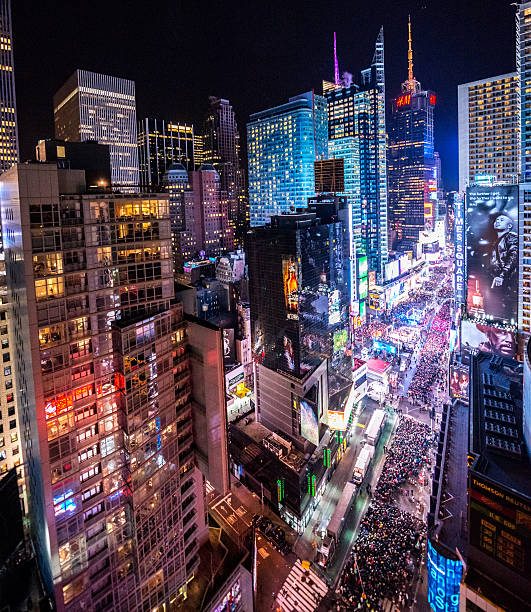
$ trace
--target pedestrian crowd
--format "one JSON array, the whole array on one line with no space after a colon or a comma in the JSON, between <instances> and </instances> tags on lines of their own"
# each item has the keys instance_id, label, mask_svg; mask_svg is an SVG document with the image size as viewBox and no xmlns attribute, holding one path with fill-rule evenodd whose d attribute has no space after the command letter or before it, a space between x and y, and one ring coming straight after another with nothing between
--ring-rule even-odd
<instances>
[{"instance_id":1,"label":"pedestrian crowd","mask_svg":"<svg viewBox=\"0 0 531 612\"><path fill-rule=\"evenodd\" d=\"M367 609L375 611L384 610L385 600L400 608L408 606L411 601L410 587L419 565L426 536L426 528L423 521L397 507L397 499L420 474L422 469L427 464L430 446L434 443L435 437L428 426L408 417L401 416L391 447L387 451L384 467L370 506L361 524L358 536L346 564L338 589L348 610Z\"/></svg>"}]
</instances>

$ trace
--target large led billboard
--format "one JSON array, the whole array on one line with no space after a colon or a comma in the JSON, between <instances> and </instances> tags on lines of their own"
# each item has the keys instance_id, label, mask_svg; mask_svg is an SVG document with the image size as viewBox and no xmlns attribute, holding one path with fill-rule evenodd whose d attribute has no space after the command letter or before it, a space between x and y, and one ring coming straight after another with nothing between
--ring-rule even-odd
<instances>
[{"instance_id":1,"label":"large led billboard","mask_svg":"<svg viewBox=\"0 0 531 612\"><path fill-rule=\"evenodd\" d=\"M461 368L456 366L452 366L450 372L450 380L449 387L452 398L459 398L468 399L469 377L468 369Z\"/></svg>"},{"instance_id":2,"label":"large led billboard","mask_svg":"<svg viewBox=\"0 0 531 612\"><path fill-rule=\"evenodd\" d=\"M484 316L489 319L515 324L517 319L518 251L518 185L493 187L467 187L466 213L467 229L466 233L467 297L467 311L470 316Z\"/></svg>"},{"instance_id":3,"label":"large led billboard","mask_svg":"<svg viewBox=\"0 0 531 612\"><path fill-rule=\"evenodd\" d=\"M437 552L430 541L428 539L427 562L428 590L428 602L431 608L435 612L458 612L459 608L459 599L460 585L463 568L461 561L457 560L453 560Z\"/></svg>"},{"instance_id":4,"label":"large led billboard","mask_svg":"<svg viewBox=\"0 0 531 612\"><path fill-rule=\"evenodd\" d=\"M475 348L492 354L510 358L514 358L516 349L515 333L509 330L498 328L471 320L462 319L461 324L461 344L462 350L469 350Z\"/></svg>"},{"instance_id":5,"label":"large led billboard","mask_svg":"<svg viewBox=\"0 0 531 612\"><path fill-rule=\"evenodd\" d=\"M294 257L283 256L282 261L282 268L284 292L285 302L288 318L298 318L297 312L298 308L298 264Z\"/></svg>"},{"instance_id":6,"label":"large led billboard","mask_svg":"<svg viewBox=\"0 0 531 612\"><path fill-rule=\"evenodd\" d=\"M319 444L319 423L317 406L312 402L305 399L300 399L301 435L316 446Z\"/></svg>"},{"instance_id":7,"label":"large led billboard","mask_svg":"<svg viewBox=\"0 0 531 612\"><path fill-rule=\"evenodd\" d=\"M454 204L454 255L455 259L454 268L454 285L456 300L458 304L464 303L465 291L465 251L464 228L464 203L459 195L455 197Z\"/></svg>"}]
</instances>

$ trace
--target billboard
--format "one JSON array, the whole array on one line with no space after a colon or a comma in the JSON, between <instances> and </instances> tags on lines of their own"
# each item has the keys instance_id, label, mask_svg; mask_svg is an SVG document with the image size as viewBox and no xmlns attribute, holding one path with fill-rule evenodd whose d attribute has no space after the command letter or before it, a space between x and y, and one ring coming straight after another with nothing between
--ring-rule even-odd
<instances>
[{"instance_id":1,"label":"billboard","mask_svg":"<svg viewBox=\"0 0 531 612\"><path fill-rule=\"evenodd\" d=\"M358 257L358 278L362 278L368 275L368 261L366 256L360 256L362 257Z\"/></svg>"},{"instance_id":2,"label":"billboard","mask_svg":"<svg viewBox=\"0 0 531 612\"><path fill-rule=\"evenodd\" d=\"M301 428L301 435L313 444L317 446L319 443L319 424L317 407L314 403L309 401L306 399L300 399L300 406Z\"/></svg>"},{"instance_id":3,"label":"billboard","mask_svg":"<svg viewBox=\"0 0 531 612\"><path fill-rule=\"evenodd\" d=\"M453 365L450 370L450 380L449 387L452 398L461 398L468 399L469 377L468 370Z\"/></svg>"},{"instance_id":4,"label":"billboard","mask_svg":"<svg viewBox=\"0 0 531 612\"><path fill-rule=\"evenodd\" d=\"M283 282L285 302L287 313L287 318L298 319L297 310L298 312L298 264L296 260L293 256L282 256L282 266Z\"/></svg>"},{"instance_id":5,"label":"billboard","mask_svg":"<svg viewBox=\"0 0 531 612\"><path fill-rule=\"evenodd\" d=\"M463 304L465 299L465 245L464 222L464 203L460 196L456 196L454 203L454 285L456 300L456 304Z\"/></svg>"},{"instance_id":6,"label":"billboard","mask_svg":"<svg viewBox=\"0 0 531 612\"><path fill-rule=\"evenodd\" d=\"M503 322L515 324L517 319L518 253L518 185L491 187L467 187L466 214L467 228L466 232L467 300L467 311L470 316L481 316Z\"/></svg>"},{"instance_id":7,"label":"billboard","mask_svg":"<svg viewBox=\"0 0 531 612\"><path fill-rule=\"evenodd\" d=\"M231 363L235 361L235 350L234 333L234 329L230 328L222 329L223 341L223 358L224 362Z\"/></svg>"},{"instance_id":8,"label":"billboard","mask_svg":"<svg viewBox=\"0 0 531 612\"><path fill-rule=\"evenodd\" d=\"M506 329L502 329L474 321L470 320L462 319L461 324L461 346L463 350L470 350L474 348L496 355L504 357L514 358L516 350L516 341L514 332Z\"/></svg>"},{"instance_id":9,"label":"billboard","mask_svg":"<svg viewBox=\"0 0 531 612\"><path fill-rule=\"evenodd\" d=\"M428 539L427 562L428 590L428 602L431 608L435 612L458 612L459 608L459 601L460 585L463 569L461 561L451 559L437 552L430 541Z\"/></svg>"},{"instance_id":10,"label":"billboard","mask_svg":"<svg viewBox=\"0 0 531 612\"><path fill-rule=\"evenodd\" d=\"M333 325L339 323L341 318L340 303L340 295L339 290L335 289L329 293L328 298L328 321L329 325Z\"/></svg>"}]
</instances>

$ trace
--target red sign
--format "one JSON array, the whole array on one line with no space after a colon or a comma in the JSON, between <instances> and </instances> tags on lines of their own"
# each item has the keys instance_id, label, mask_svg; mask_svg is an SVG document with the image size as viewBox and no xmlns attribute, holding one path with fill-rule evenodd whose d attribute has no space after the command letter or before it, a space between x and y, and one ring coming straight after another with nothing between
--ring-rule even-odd
<instances>
[{"instance_id":1,"label":"red sign","mask_svg":"<svg viewBox=\"0 0 531 612\"><path fill-rule=\"evenodd\" d=\"M436 101L436 96L435 94L431 94L430 97L430 104L435 105Z\"/></svg>"},{"instance_id":2,"label":"red sign","mask_svg":"<svg viewBox=\"0 0 531 612\"><path fill-rule=\"evenodd\" d=\"M408 94L407 95L403 95L398 98L396 104L397 108L399 108L403 106L409 106L411 101L411 96L412 95Z\"/></svg>"}]
</instances>

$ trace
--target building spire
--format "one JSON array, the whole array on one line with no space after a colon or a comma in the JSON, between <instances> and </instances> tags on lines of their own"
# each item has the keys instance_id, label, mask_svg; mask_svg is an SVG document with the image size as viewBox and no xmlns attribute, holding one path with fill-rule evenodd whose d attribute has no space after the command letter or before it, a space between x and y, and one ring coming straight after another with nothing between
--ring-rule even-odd
<instances>
[{"instance_id":1,"label":"building spire","mask_svg":"<svg viewBox=\"0 0 531 612\"><path fill-rule=\"evenodd\" d=\"M408 80L412 82L414 78L413 75L413 60L412 48L411 25L411 19L409 14L408 16Z\"/></svg>"},{"instance_id":2,"label":"building spire","mask_svg":"<svg viewBox=\"0 0 531 612\"><path fill-rule=\"evenodd\" d=\"M336 36L336 32L334 32L334 82L337 87L340 83L339 76L339 68L337 55Z\"/></svg>"},{"instance_id":3,"label":"building spire","mask_svg":"<svg viewBox=\"0 0 531 612\"><path fill-rule=\"evenodd\" d=\"M409 14L408 17L408 77L406 81L402 84L402 88L403 92L410 93L415 93L420 91L420 83L414 78L413 73L413 59L412 46L411 23L411 19Z\"/></svg>"}]
</instances>

